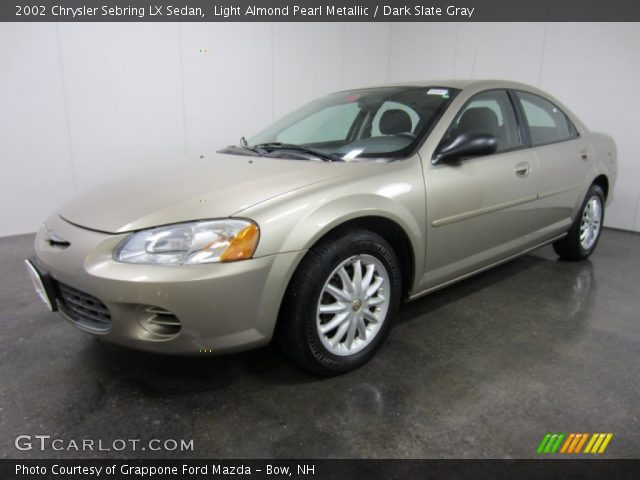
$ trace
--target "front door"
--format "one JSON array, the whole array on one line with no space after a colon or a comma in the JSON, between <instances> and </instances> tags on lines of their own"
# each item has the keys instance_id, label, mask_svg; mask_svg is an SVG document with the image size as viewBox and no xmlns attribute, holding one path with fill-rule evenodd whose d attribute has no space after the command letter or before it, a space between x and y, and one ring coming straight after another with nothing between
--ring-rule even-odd
<instances>
[{"instance_id":1,"label":"front door","mask_svg":"<svg viewBox=\"0 0 640 480\"><path fill-rule=\"evenodd\" d=\"M496 136L498 147L496 154L433 165L430 159L424 159L427 199L426 262L425 289L451 281L520 251L529 243L536 203L539 170L536 157L530 149L525 147L510 97L504 90L490 90L474 96L462 109L444 136L444 141L463 133L486 133Z\"/></svg>"}]
</instances>

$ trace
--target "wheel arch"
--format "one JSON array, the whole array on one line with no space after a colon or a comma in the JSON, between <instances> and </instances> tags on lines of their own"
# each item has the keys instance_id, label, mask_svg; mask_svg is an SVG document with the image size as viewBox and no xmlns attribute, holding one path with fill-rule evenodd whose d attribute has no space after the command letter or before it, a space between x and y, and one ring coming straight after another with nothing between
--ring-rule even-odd
<instances>
[{"instance_id":1,"label":"wheel arch","mask_svg":"<svg viewBox=\"0 0 640 480\"><path fill-rule=\"evenodd\" d=\"M350 230L356 229L370 231L384 238L390 245L398 259L402 280L401 302L405 301L413 285L416 268L415 251L409 235L399 223L385 216L370 214L349 218L323 231L321 235L316 238L292 270L280 301L277 318L273 330L274 337L282 333L281 329L283 324L282 313L285 307L288 293L298 270L314 247L335 235L340 235L343 230L345 234Z\"/></svg>"},{"instance_id":2,"label":"wheel arch","mask_svg":"<svg viewBox=\"0 0 640 480\"><path fill-rule=\"evenodd\" d=\"M416 265L415 263L416 255L412 244L407 233L401 225L395 221L383 216L373 215L367 215L349 219L333 227L316 240L310 248L324 241L325 239L342 231L347 231L350 229L361 229L373 232L386 240L391 246L399 262L402 276L402 294L404 298L411 289L415 281Z\"/></svg>"},{"instance_id":3,"label":"wheel arch","mask_svg":"<svg viewBox=\"0 0 640 480\"><path fill-rule=\"evenodd\" d=\"M278 317L274 330L277 330L282 309L287 297L287 293L298 269L311 249L321 243L332 235L355 228L367 230L379 235L391 245L399 261L402 278L402 300L406 299L413 286L417 269L415 248L405 228L396 221L388 217L377 214L368 214L348 218L322 231L309 245L305 254L300 259L292 270L280 301Z\"/></svg>"},{"instance_id":4,"label":"wheel arch","mask_svg":"<svg viewBox=\"0 0 640 480\"><path fill-rule=\"evenodd\" d=\"M598 185L602 189L604 194L605 199L605 203L609 195L609 181L607 176L603 174L599 174L593 181L592 184Z\"/></svg>"}]
</instances>

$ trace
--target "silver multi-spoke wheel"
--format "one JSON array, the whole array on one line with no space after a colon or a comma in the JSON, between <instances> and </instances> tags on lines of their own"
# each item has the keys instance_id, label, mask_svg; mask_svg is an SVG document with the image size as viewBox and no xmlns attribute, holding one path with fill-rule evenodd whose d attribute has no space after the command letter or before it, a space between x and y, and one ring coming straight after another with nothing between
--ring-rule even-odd
<instances>
[{"instance_id":1,"label":"silver multi-spoke wheel","mask_svg":"<svg viewBox=\"0 0 640 480\"><path fill-rule=\"evenodd\" d=\"M590 198L585 206L582 217L580 227L580 242L583 249L588 250L592 248L598 237L600 231L602 219L602 206L600 198L597 195Z\"/></svg>"},{"instance_id":2,"label":"silver multi-spoke wheel","mask_svg":"<svg viewBox=\"0 0 640 480\"><path fill-rule=\"evenodd\" d=\"M389 275L383 264L376 258L370 255L363 254L350 257L341 263L329 276L322 289L317 307L316 322L318 333L323 346L332 354L342 356L352 355L369 345L379 332L388 312L390 303L390 284Z\"/></svg>"},{"instance_id":3,"label":"silver multi-spoke wheel","mask_svg":"<svg viewBox=\"0 0 640 480\"><path fill-rule=\"evenodd\" d=\"M567 234L562 238L553 243L553 247L557 254L564 259L573 261L584 260L592 254L596 247L599 237L602 232L602 225L605 214L605 195L601 186L594 183L590 187L585 196L584 202L581 208L581 213L577 215Z\"/></svg>"}]
</instances>

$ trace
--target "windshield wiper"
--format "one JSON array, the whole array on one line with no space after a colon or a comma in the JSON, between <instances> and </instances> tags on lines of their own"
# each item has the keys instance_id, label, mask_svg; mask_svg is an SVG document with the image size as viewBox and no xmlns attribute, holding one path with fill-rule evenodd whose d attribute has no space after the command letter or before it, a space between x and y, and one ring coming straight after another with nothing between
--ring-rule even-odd
<instances>
[{"instance_id":1,"label":"windshield wiper","mask_svg":"<svg viewBox=\"0 0 640 480\"><path fill-rule=\"evenodd\" d=\"M231 153L243 155L258 156L262 156L265 152L251 147L247 147L239 145L230 145L220 150L219 149L219 153Z\"/></svg>"},{"instance_id":2,"label":"windshield wiper","mask_svg":"<svg viewBox=\"0 0 640 480\"><path fill-rule=\"evenodd\" d=\"M305 147L300 145L277 142L272 142L268 143L258 144L251 147L260 150L272 151L279 150L289 150L304 153L315 156L326 161L344 161L341 157L335 154L327 153L311 148Z\"/></svg>"},{"instance_id":3,"label":"windshield wiper","mask_svg":"<svg viewBox=\"0 0 640 480\"><path fill-rule=\"evenodd\" d=\"M222 153L232 153L232 150L242 150L247 151L259 156L262 156L266 151L258 148L249 146L247 141L244 136L240 138L240 145L231 145L219 151Z\"/></svg>"}]
</instances>

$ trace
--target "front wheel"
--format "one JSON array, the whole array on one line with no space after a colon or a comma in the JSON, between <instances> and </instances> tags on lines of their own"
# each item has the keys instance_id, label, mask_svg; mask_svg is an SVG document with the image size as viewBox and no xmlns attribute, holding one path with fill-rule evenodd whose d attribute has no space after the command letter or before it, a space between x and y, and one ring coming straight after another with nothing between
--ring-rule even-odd
<instances>
[{"instance_id":1,"label":"front wheel","mask_svg":"<svg viewBox=\"0 0 640 480\"><path fill-rule=\"evenodd\" d=\"M585 259L591 255L597 246L600 237L604 215L604 194L600 186L594 184L590 187L577 217L567 235L553 244L555 252L562 258L569 260L581 260Z\"/></svg>"},{"instance_id":2,"label":"front wheel","mask_svg":"<svg viewBox=\"0 0 640 480\"><path fill-rule=\"evenodd\" d=\"M276 339L282 351L304 368L314 373L327 375L343 373L361 366L371 358L388 333L392 318L398 308L401 292L401 275L397 257L388 242L375 233L360 229L344 231L331 236L312 248L298 268L291 281L285 297L278 324Z\"/></svg>"}]
</instances>

